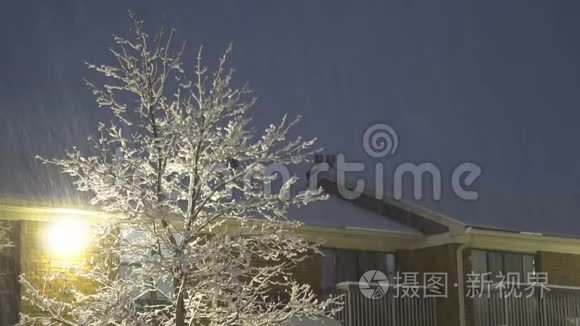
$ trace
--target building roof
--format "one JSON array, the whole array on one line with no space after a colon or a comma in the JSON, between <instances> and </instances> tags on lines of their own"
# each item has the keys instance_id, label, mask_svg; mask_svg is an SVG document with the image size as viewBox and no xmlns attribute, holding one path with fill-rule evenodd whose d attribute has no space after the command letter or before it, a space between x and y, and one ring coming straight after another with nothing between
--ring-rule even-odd
<instances>
[{"instance_id":1,"label":"building roof","mask_svg":"<svg viewBox=\"0 0 580 326\"><path fill-rule=\"evenodd\" d=\"M418 230L407 225L401 223L394 219L389 217L359 206L352 202L347 201L332 195L327 200L315 202L303 207L294 207L289 212L289 218L295 220L305 223L305 225L338 228L374 230L377 231L418 234L421 234Z\"/></svg>"},{"instance_id":2,"label":"building roof","mask_svg":"<svg viewBox=\"0 0 580 326\"><path fill-rule=\"evenodd\" d=\"M580 219L565 214L574 210L566 206L571 204L556 199L549 205L538 206L537 202L546 202L531 198L517 202L498 195L491 200L466 204L449 203L412 202L394 199L386 194L381 202L382 208L377 208L377 199L369 195L350 203L343 200L334 192L334 197L325 202L312 204L299 210L291 209L291 216L301 220L310 225L376 229L395 232L417 232L428 234L445 232L444 229L431 230L433 226L441 225L446 226L453 225L463 228L467 227L514 232L526 232L563 237L580 238ZM25 148L0 161L0 199L20 199L32 202L41 202L52 207L79 207L86 203L86 195L75 190L69 178L59 173L56 168L42 164L33 158L35 153L43 153L39 150ZM504 208L505 213L492 216L484 216L477 212L483 209L482 205L488 205L491 201Z\"/></svg>"}]
</instances>

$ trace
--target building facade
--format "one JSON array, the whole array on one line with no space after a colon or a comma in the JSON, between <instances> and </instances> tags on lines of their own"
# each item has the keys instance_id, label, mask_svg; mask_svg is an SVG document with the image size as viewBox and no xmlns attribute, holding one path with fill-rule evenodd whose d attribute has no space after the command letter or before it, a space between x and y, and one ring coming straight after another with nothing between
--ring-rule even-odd
<instances>
[{"instance_id":1,"label":"building facade","mask_svg":"<svg viewBox=\"0 0 580 326\"><path fill-rule=\"evenodd\" d=\"M305 222L300 232L304 238L323 242L323 255L316 255L296 268L295 275L299 280L311 284L321 297L347 292L345 310L338 318L344 325L395 325L397 320L405 319L408 325L464 326L469 325L567 325L566 321L580 321L580 293L576 287L580 287L580 239L576 238L478 227L399 201L375 199L364 195L355 200L349 201L340 198L332 181L321 183L332 196L329 200L292 212L290 217ZM51 252L46 233L52 223L64 217L93 221L103 217L100 213L84 209L56 207L35 203L4 200L0 205L0 219L12 224L11 239L15 245L0 254L0 326L11 325L17 322L19 312L31 312L35 309L22 300L17 280L21 273L33 284L42 289L46 271L57 268L67 269L65 264ZM398 302L383 306L374 299L361 297L360 281L365 272L377 270L386 275L390 286L384 295L392 296L401 282L401 275L415 275L417 288L426 289L426 275L445 275L445 296L437 296L428 301ZM519 275L517 285L521 288L531 284L530 275L548 275L547 285L552 291L550 298L512 299L500 307L495 306L496 300L474 297L474 275L487 275L493 281L498 275ZM45 292L57 289L44 287ZM88 245L84 253L91 252ZM91 284L78 284L89 288ZM77 256L79 264L83 255Z\"/></svg>"}]
</instances>

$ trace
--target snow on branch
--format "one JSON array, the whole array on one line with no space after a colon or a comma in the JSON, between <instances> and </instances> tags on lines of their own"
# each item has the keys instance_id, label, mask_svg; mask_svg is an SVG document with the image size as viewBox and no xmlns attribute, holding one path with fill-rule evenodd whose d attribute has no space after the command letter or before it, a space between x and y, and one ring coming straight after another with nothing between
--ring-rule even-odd
<instances>
[{"instance_id":1,"label":"snow on branch","mask_svg":"<svg viewBox=\"0 0 580 326\"><path fill-rule=\"evenodd\" d=\"M131 15L133 21L132 36L115 38L111 52L116 65L87 64L89 68L101 74L100 82L87 82L101 108L109 110L114 117L113 121L99 124L96 135L91 138L94 154L88 155L73 148L61 159L42 159L45 163L58 165L64 173L73 177L77 188L90 194L92 203L111 215L98 231L110 244L101 246L93 264L79 276L98 284L98 290L88 294L71 288L74 300L65 303L49 296L23 280L27 300L47 312L42 316L23 316L24 320L89 325L278 325L294 316L310 318L333 315L334 300L319 300L311 287L294 279L292 271L295 266L318 251L318 244L302 240L298 234L299 223L287 220L288 207L307 204L325 198L320 189L312 189L292 197L296 177L282 178L280 174L270 174L268 167L274 165L289 166L303 162L316 151L313 140L291 139L288 132L300 120L285 117L258 133L251 128L251 110L256 100L247 86L235 87L228 61L231 51L230 46L212 70L204 64L200 48L192 71L188 71L182 61L185 51L183 45L174 46L174 31L162 30L153 36L146 34L142 21ZM274 183L278 185L279 193L268 193Z\"/></svg>"}]
</instances>

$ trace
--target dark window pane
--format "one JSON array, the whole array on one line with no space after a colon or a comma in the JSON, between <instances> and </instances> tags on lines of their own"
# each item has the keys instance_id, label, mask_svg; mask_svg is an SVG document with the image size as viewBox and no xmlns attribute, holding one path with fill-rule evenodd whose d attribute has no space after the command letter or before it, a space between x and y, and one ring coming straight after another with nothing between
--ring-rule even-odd
<instances>
[{"instance_id":1,"label":"dark window pane","mask_svg":"<svg viewBox=\"0 0 580 326\"><path fill-rule=\"evenodd\" d=\"M336 251L332 249L323 249L323 255L321 258L321 287L323 291L327 291L333 288L336 284Z\"/></svg>"},{"instance_id":2,"label":"dark window pane","mask_svg":"<svg viewBox=\"0 0 580 326\"><path fill-rule=\"evenodd\" d=\"M396 262L395 255L393 254L386 254L386 271L387 275L394 275L396 272Z\"/></svg>"},{"instance_id":3,"label":"dark window pane","mask_svg":"<svg viewBox=\"0 0 580 326\"><path fill-rule=\"evenodd\" d=\"M510 253L506 253L504 257L504 274L511 273L518 273L521 275L523 271L523 264L522 259L523 255L519 254Z\"/></svg>"},{"instance_id":4,"label":"dark window pane","mask_svg":"<svg viewBox=\"0 0 580 326\"><path fill-rule=\"evenodd\" d=\"M373 252L362 252L358 252L358 271L359 277L369 270L377 270L382 272L387 275L394 273L396 268L395 263L395 256L389 253Z\"/></svg>"},{"instance_id":5,"label":"dark window pane","mask_svg":"<svg viewBox=\"0 0 580 326\"><path fill-rule=\"evenodd\" d=\"M535 272L535 256L531 255L524 255L523 258L523 272L524 278L522 279L526 282L529 282L528 276L533 273Z\"/></svg>"},{"instance_id":6,"label":"dark window pane","mask_svg":"<svg viewBox=\"0 0 580 326\"><path fill-rule=\"evenodd\" d=\"M366 272L370 270L376 270L380 271L384 273L388 273L387 260L386 256L389 254L377 252L362 252L362 251L358 253L358 271L359 277L362 276Z\"/></svg>"},{"instance_id":7,"label":"dark window pane","mask_svg":"<svg viewBox=\"0 0 580 326\"><path fill-rule=\"evenodd\" d=\"M493 281L500 281L497 277L501 272L505 277L509 274L516 273L519 275L519 280L510 275L510 279L505 279L505 281L513 282L515 281L524 282L528 281L528 275L535 272L535 256L528 254L522 254L506 252L496 252L480 250L472 250L471 252L470 259L473 271L478 274L483 273L490 273L490 279Z\"/></svg>"},{"instance_id":8,"label":"dark window pane","mask_svg":"<svg viewBox=\"0 0 580 326\"><path fill-rule=\"evenodd\" d=\"M339 250L336 253L336 283L348 281L358 281L360 276L357 277L357 255L355 251Z\"/></svg>"},{"instance_id":9,"label":"dark window pane","mask_svg":"<svg viewBox=\"0 0 580 326\"><path fill-rule=\"evenodd\" d=\"M394 275L396 272L396 264L395 255L391 253L371 252L347 250L335 249L324 249L321 264L321 287L324 290L334 287L338 283L348 281L357 282L364 273L370 270L378 270L388 275Z\"/></svg>"},{"instance_id":10,"label":"dark window pane","mask_svg":"<svg viewBox=\"0 0 580 326\"><path fill-rule=\"evenodd\" d=\"M366 272L370 270L382 270L383 266L379 266L377 259L377 254L372 252L362 252L362 251L357 253L358 257L357 258L358 267L357 265L357 274L359 278Z\"/></svg>"},{"instance_id":11,"label":"dark window pane","mask_svg":"<svg viewBox=\"0 0 580 326\"><path fill-rule=\"evenodd\" d=\"M488 252L488 270L491 274L490 278L493 280L497 280L496 278L500 273L504 273L503 258L503 257L502 253L496 252Z\"/></svg>"},{"instance_id":12,"label":"dark window pane","mask_svg":"<svg viewBox=\"0 0 580 326\"><path fill-rule=\"evenodd\" d=\"M488 272L487 259L487 252L480 250L472 250L471 253L471 257L472 271L476 273L477 274L482 274Z\"/></svg>"}]
</instances>

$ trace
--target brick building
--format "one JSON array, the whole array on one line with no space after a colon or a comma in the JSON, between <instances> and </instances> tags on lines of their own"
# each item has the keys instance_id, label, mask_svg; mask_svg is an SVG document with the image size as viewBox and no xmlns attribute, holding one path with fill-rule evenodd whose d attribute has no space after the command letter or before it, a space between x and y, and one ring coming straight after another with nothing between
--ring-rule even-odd
<instances>
[{"instance_id":1,"label":"brick building","mask_svg":"<svg viewBox=\"0 0 580 326\"><path fill-rule=\"evenodd\" d=\"M446 296L433 299L433 311L426 312L428 307L418 305L421 313L401 305L397 311L388 311L388 318L406 318L410 325L464 326L469 325L566 325L562 320L580 320L580 298L576 287L580 287L580 238L534 233L465 224L461 219L451 218L404 202L388 199L378 200L366 194L352 201L342 199L333 181L325 178L320 184L332 195L329 200L291 211L291 218L303 221L302 235L308 239L324 241L324 256L315 256L295 270L297 278L309 283L323 296L334 293L345 284L358 281L366 271L375 270L383 272L391 282L402 273L416 274L421 287L424 274L441 273L446 275ZM16 323L18 312L33 309L20 300L20 290L17 284L18 275L24 273L31 282L41 286L43 274L49 269L62 267L46 243L46 231L52 223L64 218L95 222L101 217L99 213L85 209L57 207L38 203L9 200L0 202L0 218L12 224L12 240L16 245L0 254L0 326ZM468 297L470 275L476 273L520 275L521 284L529 284L529 276L547 272L553 292L555 307L547 306L549 302L536 298L531 301L511 301L500 309L494 306L492 302ZM343 313L341 321L347 325L395 325L395 323L379 322L384 314L380 309L391 309L376 304L365 307L365 301L353 300L344 309L354 309L348 313L358 313L358 309L365 309L367 321ZM83 253L77 253L80 262Z\"/></svg>"}]
</instances>

